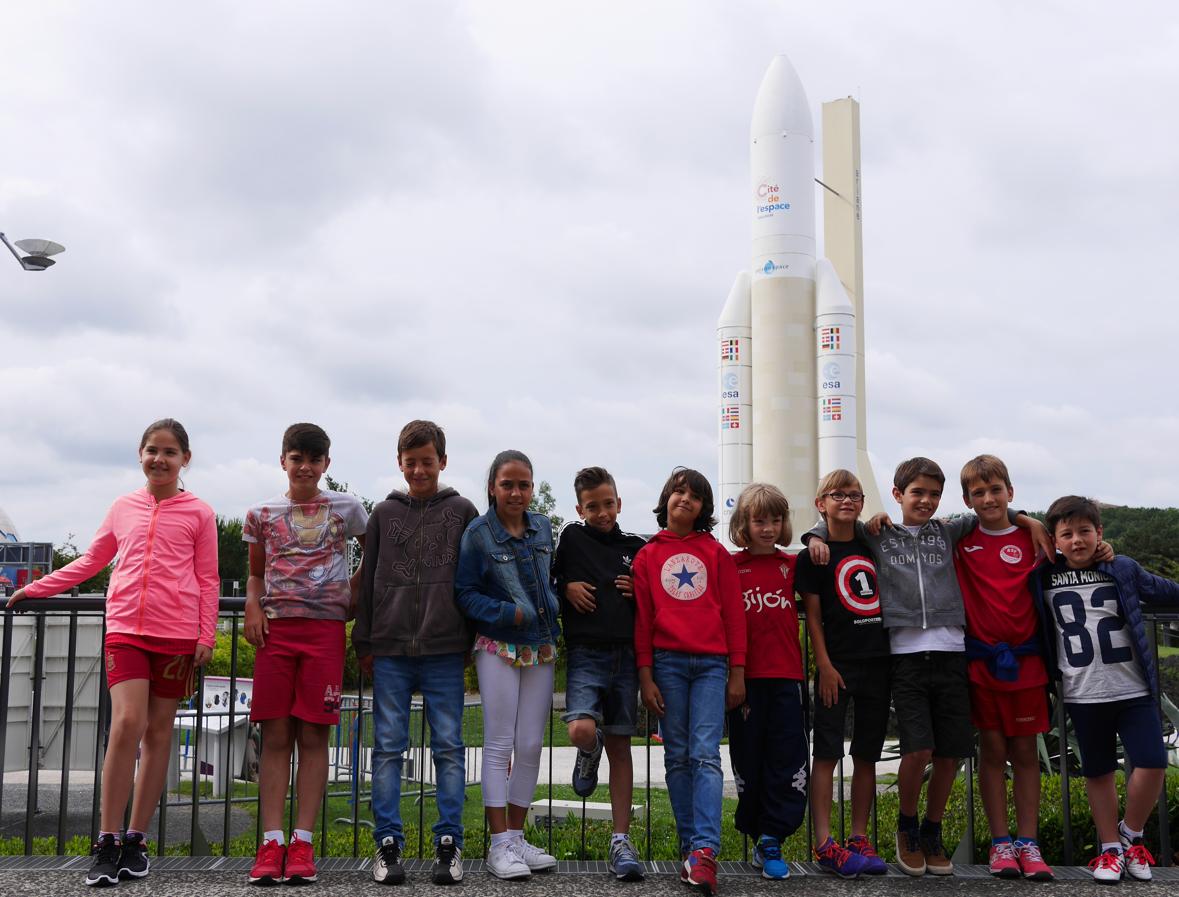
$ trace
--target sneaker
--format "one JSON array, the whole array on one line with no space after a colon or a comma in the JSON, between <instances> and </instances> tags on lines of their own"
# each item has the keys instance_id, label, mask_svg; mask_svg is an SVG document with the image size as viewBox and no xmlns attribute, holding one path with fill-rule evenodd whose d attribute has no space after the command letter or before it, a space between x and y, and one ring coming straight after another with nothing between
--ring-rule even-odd
<instances>
[{"instance_id":1,"label":"sneaker","mask_svg":"<svg viewBox=\"0 0 1179 897\"><path fill-rule=\"evenodd\" d=\"M1002 878L1018 878L1021 874L1021 868L1019 858L1015 846L1012 841L1008 840L997 844L992 844L989 853L989 870L991 875Z\"/></svg>"},{"instance_id":2,"label":"sneaker","mask_svg":"<svg viewBox=\"0 0 1179 897\"><path fill-rule=\"evenodd\" d=\"M118 877L122 879L143 878L149 874L149 864L146 843L143 834L138 833L125 836L122 843L118 863Z\"/></svg>"},{"instance_id":3,"label":"sneaker","mask_svg":"<svg viewBox=\"0 0 1179 897\"><path fill-rule=\"evenodd\" d=\"M402 884L405 880L405 869L401 859L401 847L394 836L385 836L377 849L373 862L372 876L375 882L385 884Z\"/></svg>"},{"instance_id":4,"label":"sneaker","mask_svg":"<svg viewBox=\"0 0 1179 897\"><path fill-rule=\"evenodd\" d=\"M638 881L644 878L644 869L629 838L623 837L612 841L607 862L608 871L621 881Z\"/></svg>"},{"instance_id":5,"label":"sneaker","mask_svg":"<svg viewBox=\"0 0 1179 897\"><path fill-rule=\"evenodd\" d=\"M824 843L815 849L815 855L821 871L835 874L844 879L855 879L864 871L867 862L865 858L842 847L829 836Z\"/></svg>"},{"instance_id":6,"label":"sneaker","mask_svg":"<svg viewBox=\"0 0 1179 897\"><path fill-rule=\"evenodd\" d=\"M598 785L598 772L604 744L604 735L598 728L595 732L596 745L593 751L587 752L578 749L572 780L572 788L577 795L584 798L590 796Z\"/></svg>"},{"instance_id":7,"label":"sneaker","mask_svg":"<svg viewBox=\"0 0 1179 897\"><path fill-rule=\"evenodd\" d=\"M927 872L934 875L953 875L953 864L946 852L943 844L939 827L936 831L919 835L919 844L924 857Z\"/></svg>"},{"instance_id":8,"label":"sneaker","mask_svg":"<svg viewBox=\"0 0 1179 897\"><path fill-rule=\"evenodd\" d=\"M529 878L532 872L514 848L513 842L506 842L498 844L492 844L489 848L485 862L485 866L490 873L498 878L507 880Z\"/></svg>"},{"instance_id":9,"label":"sneaker","mask_svg":"<svg viewBox=\"0 0 1179 897\"><path fill-rule=\"evenodd\" d=\"M457 883L462 881L464 872L462 865L461 850L456 844L453 835L442 835L435 848L435 859L432 870L432 879L435 884L444 885Z\"/></svg>"},{"instance_id":10,"label":"sneaker","mask_svg":"<svg viewBox=\"0 0 1179 897\"><path fill-rule=\"evenodd\" d=\"M285 883L295 885L315 882L317 878L317 870L315 865L313 844L293 836L291 842L287 849L283 875Z\"/></svg>"},{"instance_id":11,"label":"sneaker","mask_svg":"<svg viewBox=\"0 0 1179 897\"><path fill-rule=\"evenodd\" d=\"M1051 881L1055 879L1054 872L1044 861L1038 844L1034 841L1016 843L1016 851L1020 869L1024 878L1037 881Z\"/></svg>"},{"instance_id":12,"label":"sneaker","mask_svg":"<svg viewBox=\"0 0 1179 897\"><path fill-rule=\"evenodd\" d=\"M1124 855L1125 873L1136 880L1148 881L1152 879L1151 867L1156 861L1146 847L1142 837L1137 837L1132 840L1125 835L1120 825L1118 832Z\"/></svg>"},{"instance_id":13,"label":"sneaker","mask_svg":"<svg viewBox=\"0 0 1179 897\"><path fill-rule=\"evenodd\" d=\"M755 843L751 864L756 869L760 869L764 878L772 880L783 880L789 876L789 867L782 857L780 841L769 836L763 836Z\"/></svg>"},{"instance_id":14,"label":"sneaker","mask_svg":"<svg viewBox=\"0 0 1179 897\"><path fill-rule=\"evenodd\" d=\"M282 883L286 856L286 847L275 840L264 840L257 850L255 862L249 876L249 883L257 885L272 885Z\"/></svg>"},{"instance_id":15,"label":"sneaker","mask_svg":"<svg viewBox=\"0 0 1179 897\"><path fill-rule=\"evenodd\" d=\"M514 849L521 860L531 872L544 871L554 869L557 863L556 858L528 842L521 837L512 842Z\"/></svg>"},{"instance_id":16,"label":"sneaker","mask_svg":"<svg viewBox=\"0 0 1179 897\"><path fill-rule=\"evenodd\" d=\"M1118 884L1123 876L1123 857L1121 852L1115 848L1110 848L1090 861L1088 866L1095 881L1104 884Z\"/></svg>"},{"instance_id":17,"label":"sneaker","mask_svg":"<svg viewBox=\"0 0 1179 897\"><path fill-rule=\"evenodd\" d=\"M717 892L717 871L716 852L710 848L700 848L690 852L681 867L681 882L709 897Z\"/></svg>"},{"instance_id":18,"label":"sneaker","mask_svg":"<svg viewBox=\"0 0 1179 897\"><path fill-rule=\"evenodd\" d=\"M845 846L848 851L865 858L867 862L864 867L863 874L876 875L883 875L887 873L887 865L878 854L869 840L864 835L853 835L847 841Z\"/></svg>"},{"instance_id":19,"label":"sneaker","mask_svg":"<svg viewBox=\"0 0 1179 897\"><path fill-rule=\"evenodd\" d=\"M119 878L118 870L121 851L121 847L112 834L108 834L101 837L92 846L91 855L94 859L84 882L89 886L98 886L117 885Z\"/></svg>"},{"instance_id":20,"label":"sneaker","mask_svg":"<svg viewBox=\"0 0 1179 897\"><path fill-rule=\"evenodd\" d=\"M927 867L925 855L921 849L918 831L914 830L898 830L896 837L896 849L897 863L903 872L911 876L921 876L925 874Z\"/></svg>"}]
</instances>

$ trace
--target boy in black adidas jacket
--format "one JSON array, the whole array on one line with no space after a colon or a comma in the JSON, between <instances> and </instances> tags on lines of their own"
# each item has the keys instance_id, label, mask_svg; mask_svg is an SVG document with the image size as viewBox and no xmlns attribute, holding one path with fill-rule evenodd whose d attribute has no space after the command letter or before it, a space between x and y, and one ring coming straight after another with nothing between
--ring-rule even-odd
<instances>
[{"instance_id":1,"label":"boy in black adidas jacket","mask_svg":"<svg viewBox=\"0 0 1179 897\"><path fill-rule=\"evenodd\" d=\"M636 729L638 681L634 653L634 603L630 569L634 556L644 544L642 537L622 532L616 522L621 505L613 477L601 466L580 470L573 481L580 519L561 530L553 566L561 608L567 656L566 712L563 716L571 741L579 750L572 783L576 793L587 798L597 785L599 763L604 748L609 760L613 828L608 867L621 880L640 880L645 872L628 837L633 781L630 740Z\"/></svg>"}]
</instances>

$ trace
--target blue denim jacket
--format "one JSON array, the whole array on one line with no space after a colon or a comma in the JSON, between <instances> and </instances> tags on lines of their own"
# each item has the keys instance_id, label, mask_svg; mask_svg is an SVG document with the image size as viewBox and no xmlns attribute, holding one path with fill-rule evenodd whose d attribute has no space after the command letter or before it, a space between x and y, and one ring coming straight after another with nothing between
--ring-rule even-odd
<instances>
[{"instance_id":1,"label":"blue denim jacket","mask_svg":"<svg viewBox=\"0 0 1179 897\"><path fill-rule=\"evenodd\" d=\"M477 633L498 641L519 644L555 643L559 635L558 604L551 578L553 543L551 521L543 515L526 511L526 531L522 538L513 537L504 527L492 508L472 521L463 534L455 580L456 600L463 613L474 622ZM517 626L514 622L517 607L523 610L523 621Z\"/></svg>"}]
</instances>

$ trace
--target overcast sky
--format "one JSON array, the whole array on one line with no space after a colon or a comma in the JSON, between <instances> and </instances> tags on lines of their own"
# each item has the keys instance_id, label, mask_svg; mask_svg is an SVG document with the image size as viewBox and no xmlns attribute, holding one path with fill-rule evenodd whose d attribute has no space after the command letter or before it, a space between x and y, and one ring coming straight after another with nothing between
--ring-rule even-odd
<instances>
[{"instance_id":1,"label":"overcast sky","mask_svg":"<svg viewBox=\"0 0 1179 897\"><path fill-rule=\"evenodd\" d=\"M68 246L56 269L32 275L0 256L0 501L25 539L87 543L112 498L143 483L134 452L144 425L161 416L178 417L194 439L186 486L230 517L286 486L278 461L282 429L298 419L320 422L333 437L332 472L366 497L381 497L396 484L395 434L413 416L438 420L450 438L448 481L483 506L481 480L498 449L522 448L571 516L573 472L596 462L619 476L624 528L652 531L651 509L668 470L684 463L716 476L715 321L737 270L749 266L749 119L759 80L774 54L787 53L802 78L817 122L821 102L850 94L861 100L869 442L882 485L899 459L921 453L939 460L951 478L944 511L962 508L953 485L966 458L992 450L1009 462L1020 507L1041 508L1068 491L1133 505L1179 505L1175 260L1179 193L1179 17L1172 3L925 3L749 2L421 3L9 3L0 30L0 226L11 238L48 237Z\"/></svg>"}]
</instances>

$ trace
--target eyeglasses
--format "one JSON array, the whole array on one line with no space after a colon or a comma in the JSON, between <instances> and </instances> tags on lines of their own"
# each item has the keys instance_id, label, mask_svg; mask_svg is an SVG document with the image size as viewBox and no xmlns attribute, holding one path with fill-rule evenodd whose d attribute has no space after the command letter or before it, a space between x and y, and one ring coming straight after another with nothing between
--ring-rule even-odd
<instances>
[{"instance_id":1,"label":"eyeglasses","mask_svg":"<svg viewBox=\"0 0 1179 897\"><path fill-rule=\"evenodd\" d=\"M823 498L830 498L840 503L849 500L855 503L861 503L864 499L864 493L860 492L853 492L833 491L824 494Z\"/></svg>"}]
</instances>

